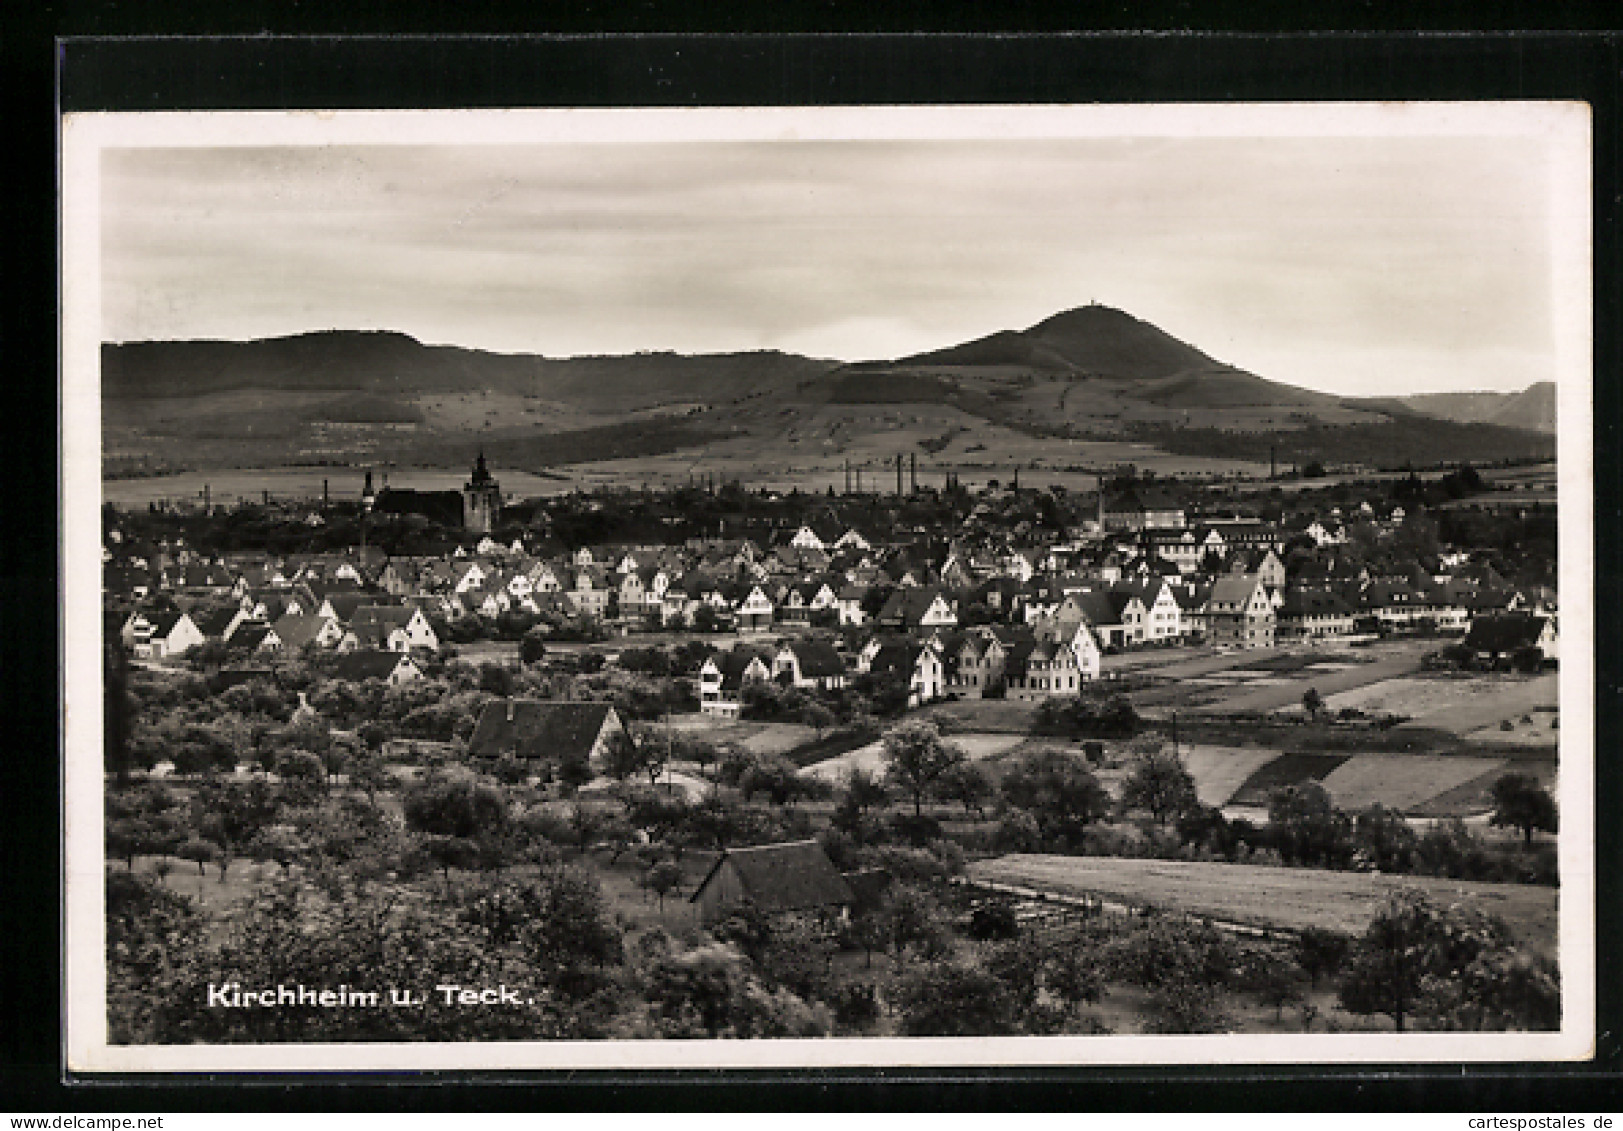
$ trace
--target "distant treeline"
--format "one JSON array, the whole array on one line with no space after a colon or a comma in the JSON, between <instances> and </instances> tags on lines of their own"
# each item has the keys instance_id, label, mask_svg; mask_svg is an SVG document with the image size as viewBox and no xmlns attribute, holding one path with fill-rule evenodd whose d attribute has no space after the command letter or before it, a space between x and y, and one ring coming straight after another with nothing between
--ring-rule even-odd
<instances>
[{"instance_id":1,"label":"distant treeline","mask_svg":"<svg viewBox=\"0 0 1623 1131\"><path fill-rule=\"evenodd\" d=\"M1396 469L1471 462L1488 463L1507 460L1554 459L1556 450L1555 437L1515 428L1484 424L1462 424L1432 418L1398 417L1382 423L1308 427L1303 429L1241 432L1210 428L1140 425L1133 429L1133 438L1178 455L1267 462L1271 447L1280 464L1356 464L1379 469Z\"/></svg>"},{"instance_id":2,"label":"distant treeline","mask_svg":"<svg viewBox=\"0 0 1623 1131\"><path fill-rule=\"evenodd\" d=\"M684 419L653 419L517 438L492 438L484 441L482 447L491 461L500 465L530 468L576 464L618 459L654 456L689 447L695 447L726 438L729 433L696 425Z\"/></svg>"}]
</instances>

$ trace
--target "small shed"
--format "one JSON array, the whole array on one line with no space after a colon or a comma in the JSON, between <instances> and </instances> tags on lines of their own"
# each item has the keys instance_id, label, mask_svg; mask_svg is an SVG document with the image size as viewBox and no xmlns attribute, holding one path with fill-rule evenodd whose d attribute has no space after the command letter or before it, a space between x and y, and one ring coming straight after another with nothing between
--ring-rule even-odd
<instances>
[{"instance_id":1,"label":"small shed","mask_svg":"<svg viewBox=\"0 0 1623 1131\"><path fill-rule=\"evenodd\" d=\"M841 914L854 902L852 890L815 839L725 850L690 896L703 923L714 923L748 902L767 915L820 913Z\"/></svg>"}]
</instances>

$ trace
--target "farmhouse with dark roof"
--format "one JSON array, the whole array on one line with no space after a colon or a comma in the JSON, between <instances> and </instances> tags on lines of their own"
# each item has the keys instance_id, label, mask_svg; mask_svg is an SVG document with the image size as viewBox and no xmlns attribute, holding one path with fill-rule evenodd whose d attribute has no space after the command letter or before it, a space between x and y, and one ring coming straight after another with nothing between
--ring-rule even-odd
<instances>
[{"instance_id":1,"label":"farmhouse with dark roof","mask_svg":"<svg viewBox=\"0 0 1623 1131\"><path fill-rule=\"evenodd\" d=\"M503 699L486 704L467 748L470 757L496 759L508 754L524 760L543 760L557 763L581 759L599 765L608 743L617 735L629 737L614 707L610 703L521 699Z\"/></svg>"},{"instance_id":2,"label":"farmhouse with dark roof","mask_svg":"<svg viewBox=\"0 0 1623 1131\"><path fill-rule=\"evenodd\" d=\"M703 923L714 923L748 903L766 915L809 914L841 915L854 899L850 886L835 868L818 840L808 840L725 850L690 896Z\"/></svg>"}]
</instances>

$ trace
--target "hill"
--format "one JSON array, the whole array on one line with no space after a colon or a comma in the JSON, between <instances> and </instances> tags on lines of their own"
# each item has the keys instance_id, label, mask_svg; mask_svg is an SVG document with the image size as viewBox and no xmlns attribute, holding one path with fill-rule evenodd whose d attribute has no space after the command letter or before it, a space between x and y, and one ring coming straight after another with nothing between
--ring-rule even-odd
<instances>
[{"instance_id":1,"label":"hill","mask_svg":"<svg viewBox=\"0 0 1623 1131\"><path fill-rule=\"evenodd\" d=\"M1518 393L1476 392L1432 394L1420 394L1393 399L1394 403L1426 416L1467 424L1490 424L1553 434L1556 427L1556 388L1553 381L1536 382Z\"/></svg>"},{"instance_id":2,"label":"hill","mask_svg":"<svg viewBox=\"0 0 1623 1131\"><path fill-rule=\"evenodd\" d=\"M102 349L102 388L105 401L196 397L246 389L282 392L365 392L400 398L479 391L537 397L620 411L676 401L724 401L792 385L828 370L835 364L772 351L694 356L665 353L559 359L424 344L407 335L393 332L329 331L245 342L181 341L105 344Z\"/></svg>"},{"instance_id":3,"label":"hill","mask_svg":"<svg viewBox=\"0 0 1623 1131\"><path fill-rule=\"evenodd\" d=\"M846 364L772 351L707 355L657 353L560 359L422 343L400 332L335 330L247 342L203 341L108 343L102 349L104 457L111 474L146 474L179 468L398 463L460 466L477 444L524 470L683 453L689 463L723 458L745 479L765 467L781 475L830 474L848 459L860 466L885 463L901 452L923 453L938 467L1005 465L1011 460L1075 469L1140 459L1146 444L1185 470L1231 471L1263 461L1270 445L1284 458L1389 467L1552 455L1553 387L1535 386L1519 396L1495 400L1359 399L1307 390L1237 369L1123 311L1092 305L1065 311L1029 326L898 359ZM1434 429L1431 412L1490 413L1491 419Z\"/></svg>"}]
</instances>

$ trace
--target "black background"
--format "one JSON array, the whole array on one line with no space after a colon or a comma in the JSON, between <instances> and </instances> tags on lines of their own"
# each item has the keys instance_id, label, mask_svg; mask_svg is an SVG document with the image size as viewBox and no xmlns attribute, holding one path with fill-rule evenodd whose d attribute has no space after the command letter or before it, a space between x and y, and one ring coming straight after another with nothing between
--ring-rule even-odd
<instances>
[{"instance_id":1,"label":"black background","mask_svg":"<svg viewBox=\"0 0 1623 1131\"><path fill-rule=\"evenodd\" d=\"M23 1113L253 1110L408 1111L494 1107L555 1111L581 1106L693 1111L716 1108L1112 1111L1394 1109L1589 1114L1620 1110L1619 867L1617 729L1619 610L1619 348L1618 231L1623 37L1606 32L1607 4L1407 4L1393 12L1368 4L1029 4L577 5L488 4L470 12L432 3L86 3L17 3L0 10L9 235L0 330L7 409L3 456L12 516L0 538L0 680L7 708L1 733L0 980L0 1109ZM1031 102L1304 101L1308 100L1569 99L1590 102L1594 115L1597 737L1596 839L1599 1039L1594 1064L1123 1070L505 1076L219 1077L65 1080L61 1069L59 705L57 672L56 111L102 110ZM1581 596L1563 592L1571 616Z\"/></svg>"}]
</instances>

